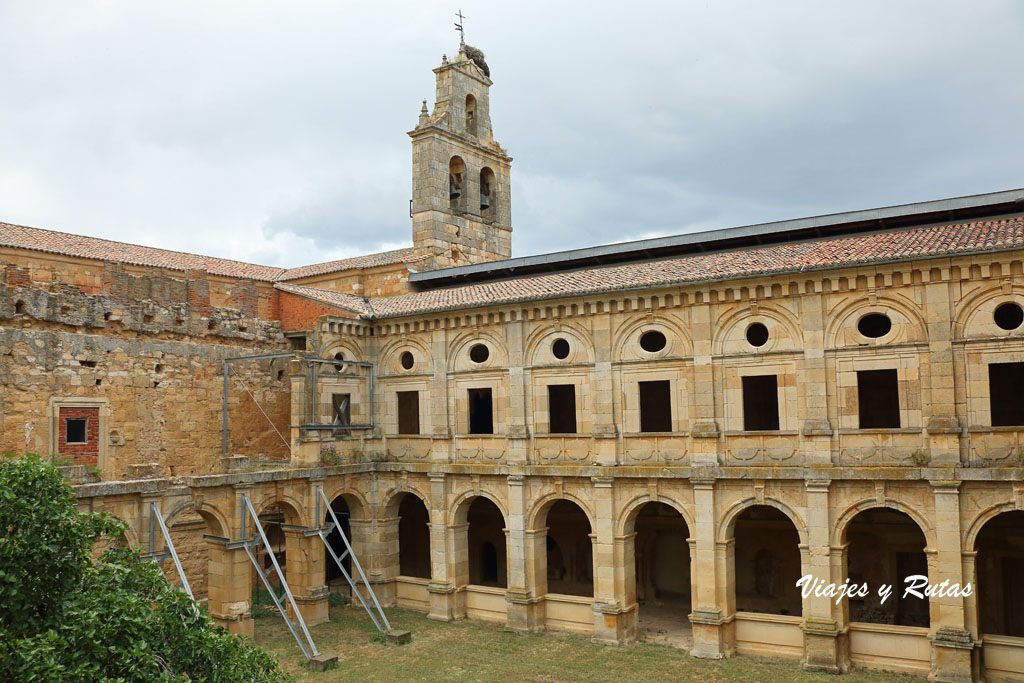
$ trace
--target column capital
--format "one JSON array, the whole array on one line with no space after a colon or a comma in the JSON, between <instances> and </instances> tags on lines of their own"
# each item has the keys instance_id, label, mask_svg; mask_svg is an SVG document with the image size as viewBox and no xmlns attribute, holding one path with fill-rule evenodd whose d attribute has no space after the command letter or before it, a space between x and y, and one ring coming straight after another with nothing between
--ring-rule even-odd
<instances>
[{"instance_id":1,"label":"column capital","mask_svg":"<svg viewBox=\"0 0 1024 683\"><path fill-rule=\"evenodd\" d=\"M805 479L805 488L807 492L822 493L828 493L832 482L832 479L815 478Z\"/></svg>"},{"instance_id":2,"label":"column capital","mask_svg":"<svg viewBox=\"0 0 1024 683\"><path fill-rule=\"evenodd\" d=\"M614 477L610 476L592 476L591 480L594 486L598 488L609 488L613 485L614 481Z\"/></svg>"},{"instance_id":3,"label":"column capital","mask_svg":"<svg viewBox=\"0 0 1024 683\"><path fill-rule=\"evenodd\" d=\"M935 494L943 493L952 494L958 493L962 482L955 480L945 480L943 481L931 481L929 482L932 487Z\"/></svg>"}]
</instances>

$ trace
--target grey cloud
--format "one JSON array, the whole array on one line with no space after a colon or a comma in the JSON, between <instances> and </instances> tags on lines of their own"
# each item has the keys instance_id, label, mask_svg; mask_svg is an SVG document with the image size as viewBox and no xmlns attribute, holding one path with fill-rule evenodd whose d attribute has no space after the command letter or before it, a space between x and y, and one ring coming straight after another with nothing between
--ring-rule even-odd
<instances>
[{"instance_id":1,"label":"grey cloud","mask_svg":"<svg viewBox=\"0 0 1024 683\"><path fill-rule=\"evenodd\" d=\"M1022 9L1016 2L732 3L473 4L465 7L468 40L486 51L494 82L491 112L496 137L513 155L513 249L517 255L637 238L1024 186L1015 152L1023 148L1024 87L1014 75L1024 58ZM0 103L0 219L286 266L390 247L409 242L410 145L405 133L414 126L421 98L434 99L433 67L457 46L448 6L419 3L188 3L164 6L98 3L0 6L0 82L6 95Z\"/></svg>"}]
</instances>

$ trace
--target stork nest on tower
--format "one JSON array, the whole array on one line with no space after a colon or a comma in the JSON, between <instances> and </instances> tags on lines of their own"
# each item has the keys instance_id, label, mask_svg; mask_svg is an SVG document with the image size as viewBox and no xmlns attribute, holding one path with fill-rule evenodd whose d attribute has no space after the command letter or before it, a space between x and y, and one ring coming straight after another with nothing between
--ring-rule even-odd
<instances>
[{"instance_id":1,"label":"stork nest on tower","mask_svg":"<svg viewBox=\"0 0 1024 683\"><path fill-rule=\"evenodd\" d=\"M477 65L488 78L490 75L489 68L485 60L485 55L483 51L467 44L464 44L464 51L467 57Z\"/></svg>"}]
</instances>

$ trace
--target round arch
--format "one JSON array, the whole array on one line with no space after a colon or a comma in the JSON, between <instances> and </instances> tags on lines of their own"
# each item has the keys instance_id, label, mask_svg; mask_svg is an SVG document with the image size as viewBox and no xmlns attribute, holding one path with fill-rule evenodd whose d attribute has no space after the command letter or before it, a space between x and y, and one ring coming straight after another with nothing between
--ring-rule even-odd
<instances>
[{"instance_id":1,"label":"round arch","mask_svg":"<svg viewBox=\"0 0 1024 683\"><path fill-rule=\"evenodd\" d=\"M398 516L398 509L401 503L402 497L406 494L410 494L418 498L424 505L429 512L431 508L429 496L419 488L411 485L399 485L386 492L383 498L384 502L381 506L385 518L392 518Z\"/></svg>"},{"instance_id":2,"label":"round arch","mask_svg":"<svg viewBox=\"0 0 1024 683\"><path fill-rule=\"evenodd\" d=\"M803 338L800 324L789 311L775 306L766 306L761 304L756 313L744 307L722 316L713 326L714 334L712 341L713 354L723 354L727 344L738 339L745 341L746 326L756 322L764 323L769 322L782 328L788 336L789 342L782 347L778 344L776 335L771 335L767 344L757 350L761 352L799 349L803 347ZM737 327L743 327L742 331L737 335Z\"/></svg>"},{"instance_id":3,"label":"round arch","mask_svg":"<svg viewBox=\"0 0 1024 683\"><path fill-rule=\"evenodd\" d=\"M352 519L363 519L368 517L370 506L362 495L353 489L348 488L341 485L338 485L329 491L324 489L324 494L328 502L332 504L339 497L343 497L348 507L350 515Z\"/></svg>"},{"instance_id":4,"label":"round arch","mask_svg":"<svg viewBox=\"0 0 1024 683\"><path fill-rule=\"evenodd\" d=\"M549 365L566 362L582 362L593 363L597 359L590 335L585 330L574 324L562 322L556 325L545 326L535 330L528 336L524 345L526 362L528 366ZM571 337L575 342L575 348L571 349L571 359L557 360L551 352L550 343L555 337Z\"/></svg>"},{"instance_id":5,"label":"round arch","mask_svg":"<svg viewBox=\"0 0 1024 683\"><path fill-rule=\"evenodd\" d=\"M508 365L508 354L505 342L489 332L481 331L470 331L456 337L449 345L446 362L449 370L486 369L497 367L504 367ZM484 342L491 352L487 360L479 364L469 361L469 350L474 344Z\"/></svg>"},{"instance_id":6,"label":"round arch","mask_svg":"<svg viewBox=\"0 0 1024 683\"><path fill-rule=\"evenodd\" d=\"M345 359L358 361L363 359L364 355L362 347L350 338L346 338L345 342L335 339L329 340L319 348L319 357L324 358L332 358L338 353L342 353Z\"/></svg>"},{"instance_id":7,"label":"round arch","mask_svg":"<svg viewBox=\"0 0 1024 683\"><path fill-rule=\"evenodd\" d=\"M638 343L640 334L647 331L654 330L660 331L665 334L669 342L664 350L657 352L657 357L687 357L692 355L693 343L691 338L684 328L677 320L661 315L655 315L649 318L645 317L624 322L615 331L613 335L614 340L611 359L621 361L626 354L626 344L631 343Z\"/></svg>"},{"instance_id":8,"label":"round arch","mask_svg":"<svg viewBox=\"0 0 1024 683\"><path fill-rule=\"evenodd\" d=\"M429 348L419 340L409 337L392 339L381 351L379 367L381 371L387 371L391 373L407 373L415 371L415 375L431 372L431 354ZM412 351L415 363L413 370L405 370L400 363L401 354L406 351Z\"/></svg>"},{"instance_id":9,"label":"round arch","mask_svg":"<svg viewBox=\"0 0 1024 683\"><path fill-rule=\"evenodd\" d=\"M633 532L636 519L643 506L649 503L664 503L679 513L692 537L694 526L694 521L692 517L683 505L674 499L660 494L653 498L650 494L642 494L632 499L624 505L618 519L616 527L616 536L623 536Z\"/></svg>"},{"instance_id":10,"label":"round arch","mask_svg":"<svg viewBox=\"0 0 1024 683\"><path fill-rule=\"evenodd\" d=\"M538 521L543 514L546 517L547 512L553 504L560 500L566 500L579 506L583 511L587 518L592 530L596 528L596 520L592 509L582 498L571 493L562 491L562 493L553 492L546 494L538 499L531 508L527 516L527 529L536 529Z\"/></svg>"},{"instance_id":11,"label":"round arch","mask_svg":"<svg viewBox=\"0 0 1024 683\"><path fill-rule=\"evenodd\" d=\"M789 505L775 498L765 497L763 501L759 501L752 497L741 500L735 503L727 509L719 526L716 541L725 542L733 538L737 518L747 509L757 506L764 506L776 508L786 516L794 526L798 534L801 547L807 547L808 541L806 525L802 517Z\"/></svg>"},{"instance_id":12,"label":"round arch","mask_svg":"<svg viewBox=\"0 0 1024 683\"><path fill-rule=\"evenodd\" d=\"M277 506L284 515L286 523L292 525L302 525L304 521L302 512L305 508L302 502L289 495L279 495L275 492L266 495L257 502L253 501L252 505L258 516L264 514L271 506Z\"/></svg>"},{"instance_id":13,"label":"round arch","mask_svg":"<svg viewBox=\"0 0 1024 683\"><path fill-rule=\"evenodd\" d=\"M1010 292L1005 292L1001 284L980 290L969 295L959 306L953 321L953 336L958 339L972 336L971 332L977 328L979 336L993 337L1019 336L1024 333L1024 325L1015 330L1004 330L995 325L992 315L997 307L1004 303L1017 303L1024 307L1024 286L1013 285Z\"/></svg>"},{"instance_id":14,"label":"round arch","mask_svg":"<svg viewBox=\"0 0 1024 683\"><path fill-rule=\"evenodd\" d=\"M924 535L926 542L925 552L928 553L935 545L934 528L928 523L927 518L915 509L896 500L886 500L880 504L877 499L871 498L860 501L846 508L833 525L832 537L830 541L832 547L837 548L846 545L846 535L850 522L861 512L876 508L886 508L903 513L912 519Z\"/></svg>"},{"instance_id":15,"label":"round arch","mask_svg":"<svg viewBox=\"0 0 1024 683\"><path fill-rule=\"evenodd\" d=\"M899 334L881 344L912 341L926 341L928 337L926 324L920 308L913 302L899 295L891 294L884 296L878 296L876 301L872 302L867 296L859 296L841 304L827 314L828 320L824 336L826 348L836 348L850 346L841 340L842 331L856 325L854 320L870 313L889 313L895 311L906 321L913 332L911 337L901 338ZM904 321L893 320L896 325Z\"/></svg>"},{"instance_id":16,"label":"round arch","mask_svg":"<svg viewBox=\"0 0 1024 683\"><path fill-rule=\"evenodd\" d=\"M964 538L964 548L969 551L977 551L977 540L978 536L986 524L993 519L1004 513L1009 512L1018 511L1019 509L1013 501L1005 502L991 505L983 509L974 519L969 526Z\"/></svg>"},{"instance_id":17,"label":"round arch","mask_svg":"<svg viewBox=\"0 0 1024 683\"><path fill-rule=\"evenodd\" d=\"M481 497L488 499L497 507L502 516L504 525L507 527L508 515L507 510L501 501L499 496L485 489L474 489L462 493L453 501L449 515L448 525L462 525L467 523L467 516L469 508L474 498Z\"/></svg>"}]
</instances>

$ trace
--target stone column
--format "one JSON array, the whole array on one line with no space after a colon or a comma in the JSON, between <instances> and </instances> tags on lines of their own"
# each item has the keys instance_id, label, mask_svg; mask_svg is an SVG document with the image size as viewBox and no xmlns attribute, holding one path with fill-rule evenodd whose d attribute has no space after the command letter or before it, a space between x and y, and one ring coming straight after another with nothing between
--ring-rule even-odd
<instances>
[{"instance_id":1,"label":"stone column","mask_svg":"<svg viewBox=\"0 0 1024 683\"><path fill-rule=\"evenodd\" d=\"M301 528L284 528L287 564L285 570L285 578L297 606L307 626L313 626L328 621L328 589L326 585L324 568L325 550L321 539L317 536L306 536ZM291 614L290 604L288 609Z\"/></svg>"},{"instance_id":2,"label":"stone column","mask_svg":"<svg viewBox=\"0 0 1024 683\"><path fill-rule=\"evenodd\" d=\"M445 473L429 473L431 507L430 514L430 532L431 580L428 586L430 601L429 619L448 622L454 618L454 585L451 580L451 573L449 565L449 542L447 530L447 498Z\"/></svg>"},{"instance_id":3,"label":"stone column","mask_svg":"<svg viewBox=\"0 0 1024 683\"><path fill-rule=\"evenodd\" d=\"M224 542L208 540L208 610L211 617L219 624L232 633L252 638L255 634L250 610L252 591L252 564L243 549L228 550Z\"/></svg>"},{"instance_id":4,"label":"stone column","mask_svg":"<svg viewBox=\"0 0 1024 683\"><path fill-rule=\"evenodd\" d=\"M840 645L840 627L835 612L834 599L824 596L819 597L812 593L802 604L805 654L803 664L805 668L833 673L847 672L849 666L842 656L842 649ZM829 506L829 490L831 479L810 479L805 481L808 543L807 562L803 573L811 575L825 585L833 582L831 562Z\"/></svg>"},{"instance_id":5,"label":"stone column","mask_svg":"<svg viewBox=\"0 0 1024 683\"><path fill-rule=\"evenodd\" d=\"M717 659L731 654L734 647L733 625L726 595L731 588L727 586L720 586L727 574L727 568L719 556L725 554L725 559L731 559L729 547L718 548L716 539L715 480L711 477L695 477L691 479L694 490L695 520L693 533L695 548L691 566L693 589L692 612L690 616L693 632L692 656Z\"/></svg>"},{"instance_id":6,"label":"stone column","mask_svg":"<svg viewBox=\"0 0 1024 683\"><path fill-rule=\"evenodd\" d=\"M974 639L966 627L964 598L931 596L930 602L932 653L932 669L928 678L935 681L966 682L972 681L971 661ZM961 542L960 507L959 493L960 481L932 481L935 506L936 549L930 554L929 581L932 586L948 581L949 585L956 584L962 587L965 583Z\"/></svg>"},{"instance_id":7,"label":"stone column","mask_svg":"<svg viewBox=\"0 0 1024 683\"><path fill-rule=\"evenodd\" d=\"M616 535L614 539L615 567L617 567L615 592L619 599L621 607L619 617L621 638L623 643L635 642L638 637L638 608L636 582L636 562L635 545L636 533L632 532L622 535Z\"/></svg>"},{"instance_id":8,"label":"stone column","mask_svg":"<svg viewBox=\"0 0 1024 683\"><path fill-rule=\"evenodd\" d=\"M543 628L543 617L538 598L531 590L526 529L526 516L529 502L524 492L524 475L511 473L508 477L508 496L509 504L507 526L508 570L508 587L506 593L507 615L506 627L511 630L520 631L536 631Z\"/></svg>"},{"instance_id":9,"label":"stone column","mask_svg":"<svg viewBox=\"0 0 1024 683\"><path fill-rule=\"evenodd\" d=\"M616 588L621 582L616 579L621 570L617 569L615 560L614 505L613 477L592 477L595 520L596 527L593 531L594 595L594 641L615 644L623 643L628 630L624 613L635 615L635 611L624 611L625 596L620 596Z\"/></svg>"}]
</instances>

